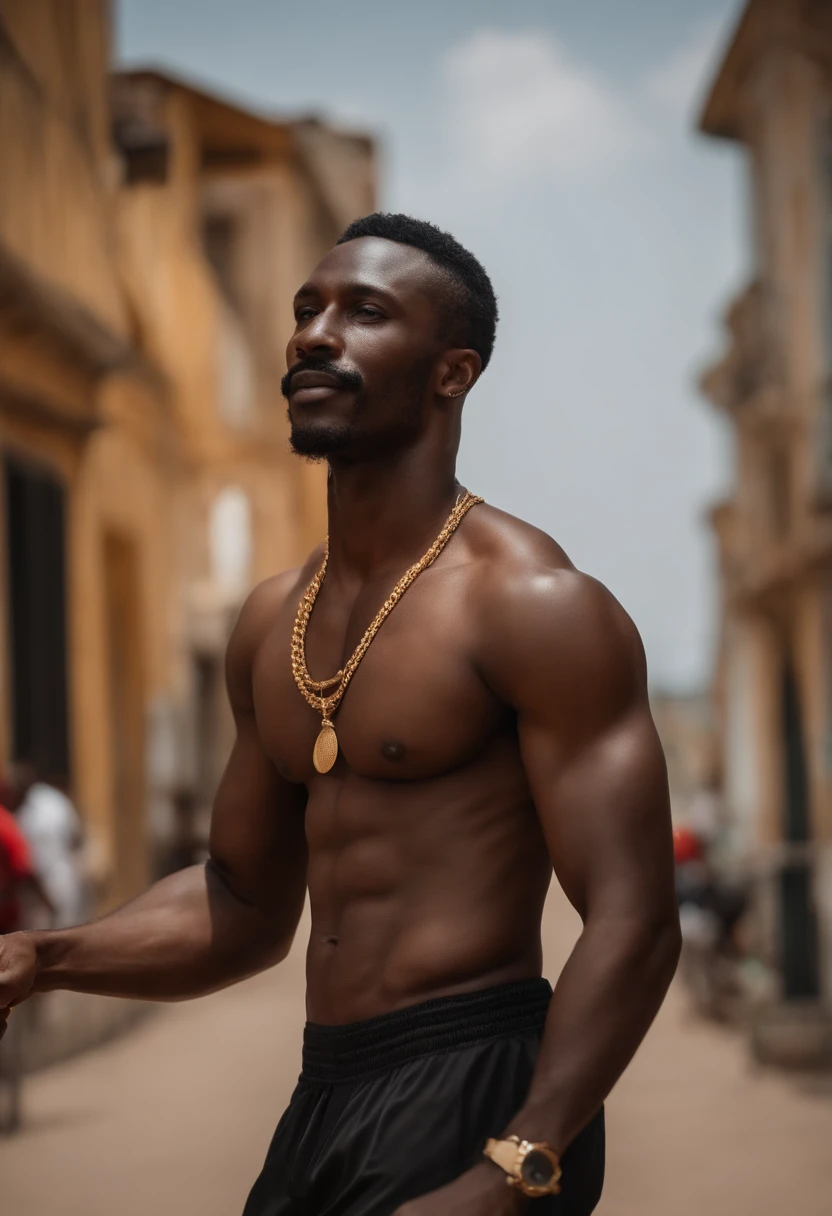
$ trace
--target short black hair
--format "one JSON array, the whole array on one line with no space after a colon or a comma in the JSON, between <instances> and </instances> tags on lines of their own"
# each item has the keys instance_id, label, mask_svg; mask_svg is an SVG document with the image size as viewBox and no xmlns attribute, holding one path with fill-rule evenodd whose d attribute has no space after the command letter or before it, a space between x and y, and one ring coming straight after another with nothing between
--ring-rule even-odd
<instances>
[{"instance_id":1,"label":"short black hair","mask_svg":"<svg viewBox=\"0 0 832 1216\"><path fill-rule=\"evenodd\" d=\"M498 315L497 301L490 278L479 261L452 236L431 223L402 214L375 212L352 222L339 237L337 245L363 237L378 237L417 248L425 252L443 272L447 288L440 303L443 332L446 326L461 346L475 350L481 357L483 371L489 362L494 345Z\"/></svg>"}]
</instances>

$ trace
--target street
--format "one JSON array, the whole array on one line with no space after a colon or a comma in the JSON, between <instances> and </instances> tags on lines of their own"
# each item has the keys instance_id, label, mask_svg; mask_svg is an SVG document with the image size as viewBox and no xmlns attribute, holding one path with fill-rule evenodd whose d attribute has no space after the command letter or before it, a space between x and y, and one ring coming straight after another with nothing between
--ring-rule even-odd
<instances>
[{"instance_id":1,"label":"street","mask_svg":"<svg viewBox=\"0 0 832 1216\"><path fill-rule=\"evenodd\" d=\"M161 1009L125 1038L30 1079L26 1096L26 1128L18 1138L0 1143L0 1208L4 1216L185 1216L238 1216L299 1070L305 921L289 959L276 971L203 1001ZM608 1103L608 1172L601 1216L773 1216L790 1210L803 1216L828 1216L832 1191L832 1087L817 1080L801 1082L751 1069L740 1037L688 1019L681 990L674 989L640 1052ZM577 920L558 892L552 892L544 926L548 976L555 977L577 933Z\"/></svg>"}]
</instances>

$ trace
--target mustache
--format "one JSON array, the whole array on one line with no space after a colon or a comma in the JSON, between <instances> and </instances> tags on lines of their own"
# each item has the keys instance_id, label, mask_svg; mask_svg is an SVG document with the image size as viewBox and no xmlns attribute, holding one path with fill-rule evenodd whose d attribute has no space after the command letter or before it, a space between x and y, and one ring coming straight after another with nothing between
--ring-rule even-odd
<instances>
[{"instance_id":1,"label":"mustache","mask_svg":"<svg viewBox=\"0 0 832 1216\"><path fill-rule=\"evenodd\" d=\"M291 392L293 377L301 371L313 371L328 375L335 380L339 388L345 391L360 391L364 384L363 377L356 371L341 367L337 364L328 360L309 356L296 364L282 377L280 386L283 397L289 398Z\"/></svg>"}]
</instances>

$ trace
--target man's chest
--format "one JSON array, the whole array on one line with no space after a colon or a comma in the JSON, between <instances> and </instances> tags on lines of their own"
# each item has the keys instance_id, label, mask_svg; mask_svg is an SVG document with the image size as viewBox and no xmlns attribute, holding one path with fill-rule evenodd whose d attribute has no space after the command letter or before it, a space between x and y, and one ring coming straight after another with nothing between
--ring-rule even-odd
<instances>
[{"instance_id":1,"label":"man's chest","mask_svg":"<svg viewBox=\"0 0 832 1216\"><path fill-rule=\"evenodd\" d=\"M383 622L354 672L338 707L331 714L339 743L339 767L376 780L421 780L445 774L475 757L506 715L477 672L471 625L458 587L454 595L453 580L435 579L423 587L414 586ZM323 715L303 698L291 670L291 634L294 615L292 611L276 623L258 652L253 671L253 692L259 731L266 747L279 769L291 780L309 780L313 774L312 753ZM313 612L306 640L307 667L313 680L324 681L346 666L373 615L371 598L347 617L335 602L322 601Z\"/></svg>"}]
</instances>

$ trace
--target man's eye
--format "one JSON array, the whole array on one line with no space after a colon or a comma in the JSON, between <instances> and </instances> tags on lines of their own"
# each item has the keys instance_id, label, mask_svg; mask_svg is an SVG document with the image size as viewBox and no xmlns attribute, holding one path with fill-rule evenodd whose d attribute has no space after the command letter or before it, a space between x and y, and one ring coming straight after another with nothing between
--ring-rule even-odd
<instances>
[{"instance_id":1,"label":"man's eye","mask_svg":"<svg viewBox=\"0 0 832 1216\"><path fill-rule=\"evenodd\" d=\"M367 305L361 305L356 308L356 313L360 315L376 318L380 318L383 314L378 310L371 306Z\"/></svg>"},{"instance_id":2,"label":"man's eye","mask_svg":"<svg viewBox=\"0 0 832 1216\"><path fill-rule=\"evenodd\" d=\"M307 306L297 310L295 314L296 321L299 322L307 320L316 315L316 311L314 308Z\"/></svg>"}]
</instances>

